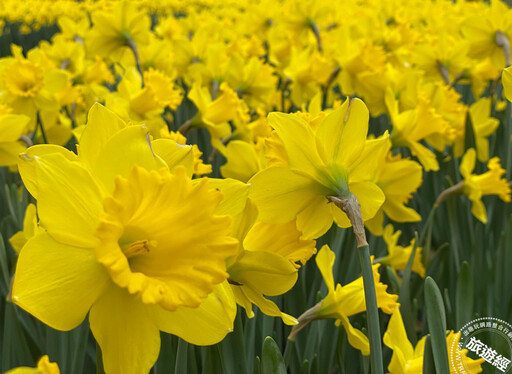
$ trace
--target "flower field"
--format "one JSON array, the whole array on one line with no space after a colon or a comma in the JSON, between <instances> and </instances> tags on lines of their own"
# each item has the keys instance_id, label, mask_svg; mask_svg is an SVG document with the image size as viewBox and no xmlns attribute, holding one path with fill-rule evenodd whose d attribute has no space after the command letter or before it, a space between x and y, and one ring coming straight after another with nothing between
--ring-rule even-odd
<instances>
[{"instance_id":1,"label":"flower field","mask_svg":"<svg viewBox=\"0 0 512 374\"><path fill-rule=\"evenodd\" d=\"M341 2L303 0L217 1L2 0L0 10L0 373L152 374L496 373L512 372L512 213L511 204L512 136L512 9L504 2L366 0Z\"/></svg>"}]
</instances>

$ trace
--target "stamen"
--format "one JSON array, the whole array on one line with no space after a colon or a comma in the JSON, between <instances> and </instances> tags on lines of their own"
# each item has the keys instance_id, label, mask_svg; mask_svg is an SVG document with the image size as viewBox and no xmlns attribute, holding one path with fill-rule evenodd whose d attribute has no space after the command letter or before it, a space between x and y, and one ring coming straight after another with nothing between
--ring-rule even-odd
<instances>
[{"instance_id":1,"label":"stamen","mask_svg":"<svg viewBox=\"0 0 512 374\"><path fill-rule=\"evenodd\" d=\"M156 247L156 241L152 240L139 240L126 245L120 247L127 258L135 257L134 256L150 252L150 251Z\"/></svg>"}]
</instances>

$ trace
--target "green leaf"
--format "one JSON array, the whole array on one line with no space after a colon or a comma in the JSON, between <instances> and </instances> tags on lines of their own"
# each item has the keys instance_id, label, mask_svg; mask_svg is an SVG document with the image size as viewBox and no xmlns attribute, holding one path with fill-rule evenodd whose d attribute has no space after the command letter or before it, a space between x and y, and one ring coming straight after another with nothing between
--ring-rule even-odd
<instances>
[{"instance_id":1,"label":"green leaf","mask_svg":"<svg viewBox=\"0 0 512 374\"><path fill-rule=\"evenodd\" d=\"M264 341L262 350L261 367L261 374L286 374L286 368L284 360L278 347L275 341L269 336L267 336Z\"/></svg>"},{"instance_id":2,"label":"green leaf","mask_svg":"<svg viewBox=\"0 0 512 374\"><path fill-rule=\"evenodd\" d=\"M434 363L434 359L432 350L431 339L430 335L427 335L425 342L424 352L423 359L423 374L436 374Z\"/></svg>"},{"instance_id":3,"label":"green leaf","mask_svg":"<svg viewBox=\"0 0 512 374\"><path fill-rule=\"evenodd\" d=\"M186 374L187 372L188 354L188 343L181 339L179 339L177 351L176 356L175 373L178 374Z\"/></svg>"},{"instance_id":4,"label":"green leaf","mask_svg":"<svg viewBox=\"0 0 512 374\"><path fill-rule=\"evenodd\" d=\"M425 281L425 295L426 315L431 337L432 350L433 354L436 371L438 373L450 373L449 367L446 338L446 319L443 299L440 291L436 283L431 277L427 277Z\"/></svg>"},{"instance_id":5,"label":"green leaf","mask_svg":"<svg viewBox=\"0 0 512 374\"><path fill-rule=\"evenodd\" d=\"M202 374L209 374L224 373L222 362L222 359L218 344L206 347L206 356L202 372Z\"/></svg>"},{"instance_id":6,"label":"green leaf","mask_svg":"<svg viewBox=\"0 0 512 374\"><path fill-rule=\"evenodd\" d=\"M246 354L245 350L244 333L241 318L242 318L240 308L234 321L234 331L226 336L226 338L221 342L223 359L226 374L246 374L247 372Z\"/></svg>"},{"instance_id":7,"label":"green leaf","mask_svg":"<svg viewBox=\"0 0 512 374\"><path fill-rule=\"evenodd\" d=\"M471 320L474 302L473 298L474 292L473 281L471 271L468 262L463 262L457 281L456 296L456 325L457 329L461 329L463 325Z\"/></svg>"},{"instance_id":8,"label":"green leaf","mask_svg":"<svg viewBox=\"0 0 512 374\"><path fill-rule=\"evenodd\" d=\"M403 319L404 325L409 341L414 345L416 345L417 340L415 328L416 324L416 318L413 312L411 302L411 292L410 287L412 271L412 266L416 251L419 242L417 233L416 231L414 244L405 270L404 271L399 296L400 310Z\"/></svg>"}]
</instances>

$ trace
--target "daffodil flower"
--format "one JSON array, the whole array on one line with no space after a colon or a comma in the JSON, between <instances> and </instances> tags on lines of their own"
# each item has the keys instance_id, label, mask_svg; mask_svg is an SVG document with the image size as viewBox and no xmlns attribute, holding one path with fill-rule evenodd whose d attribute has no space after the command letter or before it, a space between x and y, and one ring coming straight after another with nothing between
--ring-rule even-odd
<instances>
[{"instance_id":1,"label":"daffodil flower","mask_svg":"<svg viewBox=\"0 0 512 374\"><path fill-rule=\"evenodd\" d=\"M348 340L351 345L361 351L363 355L368 355L370 351L368 339L362 332L356 329L351 325L348 317L362 312L366 310L366 306L363 283L363 278L361 277L350 283L344 286L338 284L335 286L332 270L335 259L335 254L325 244L316 256L315 260L324 280L328 290L327 296L315 306L304 313L299 319L299 324L292 330L290 339L294 340L296 335L304 326L312 321L320 319L335 319L338 327L341 323L346 330ZM387 286L380 282L380 276L378 272L379 264L372 266L376 287L377 305L384 313L391 314L400 305L396 302L399 296L386 293Z\"/></svg>"},{"instance_id":2,"label":"daffodil flower","mask_svg":"<svg viewBox=\"0 0 512 374\"><path fill-rule=\"evenodd\" d=\"M426 336L419 340L415 347L412 346L407 336L399 308L396 308L393 313L389 321L388 326L383 338L384 344L394 351L388 368L389 374L414 374L423 372L423 360ZM481 366L484 361L484 358L473 360L467 356L467 348L460 351L464 361L464 367L471 373L480 373L482 369ZM447 345L449 350L452 347L458 347L458 341L460 338L460 332L456 334L451 331L447 335ZM450 367L450 373L456 373L452 364Z\"/></svg>"},{"instance_id":3,"label":"daffodil flower","mask_svg":"<svg viewBox=\"0 0 512 374\"><path fill-rule=\"evenodd\" d=\"M464 178L462 190L462 193L468 196L472 203L472 214L483 223L487 223L487 217L486 210L481 198L486 195L498 195L500 199L506 202L511 202L511 189L506 179L502 178L506 171L501 167L499 157L492 157L487 164L489 170L481 175L472 174L475 166L476 154L474 148L468 149L463 157L460 167L461 174Z\"/></svg>"},{"instance_id":4,"label":"daffodil flower","mask_svg":"<svg viewBox=\"0 0 512 374\"><path fill-rule=\"evenodd\" d=\"M297 217L297 226L306 238L316 238L325 233L332 224L333 220L341 227L350 227L351 223L345 213L326 198L330 196L343 197L355 195L359 201L363 219L368 220L374 216L384 201L385 197L381 189L373 182L369 180L373 174L367 174L361 164L371 170L376 163L374 159L375 155L368 155L367 162L361 162L360 158L365 148L369 114L365 105L360 99L346 100L346 102L327 116L320 124L315 134L309 124L303 119L293 114L273 113L269 114L268 121L275 130L283 144L287 155L287 167L270 167L255 175L249 182L251 186L250 196L259 208L261 221L276 223L285 223Z\"/></svg>"},{"instance_id":5,"label":"daffodil flower","mask_svg":"<svg viewBox=\"0 0 512 374\"><path fill-rule=\"evenodd\" d=\"M415 242L413 238L407 247L398 246L398 240L401 234L401 230L394 232L392 224L388 224L384 230L383 237L388 247L388 254L377 262L389 266L395 270L404 270L406 267L412 252ZM421 261L422 248L417 246L411 269L422 277L425 277L426 270Z\"/></svg>"},{"instance_id":6,"label":"daffodil flower","mask_svg":"<svg viewBox=\"0 0 512 374\"><path fill-rule=\"evenodd\" d=\"M19 367L8 371L4 374L60 374L60 370L58 364L50 362L48 356L44 355L38 362L36 368L23 367Z\"/></svg>"},{"instance_id":7,"label":"daffodil flower","mask_svg":"<svg viewBox=\"0 0 512 374\"><path fill-rule=\"evenodd\" d=\"M43 145L30 148L20 158L20 173L29 192L36 198L40 229L20 250L12 290L12 301L54 329L69 330L79 325L88 314L91 330L101 348L106 373L148 373L159 355L160 331L175 334L194 344L205 345L218 343L231 330L236 310L233 294L227 282L226 259L236 253L237 241L229 236L231 217L214 214L223 196L209 187L207 178L193 183L183 166L170 167L164 160L173 158L162 152L165 144L175 144L171 139L159 139L150 146L147 130L142 126L129 126L107 109L98 104L91 109L87 126L81 136L78 155L56 145Z\"/></svg>"}]
</instances>

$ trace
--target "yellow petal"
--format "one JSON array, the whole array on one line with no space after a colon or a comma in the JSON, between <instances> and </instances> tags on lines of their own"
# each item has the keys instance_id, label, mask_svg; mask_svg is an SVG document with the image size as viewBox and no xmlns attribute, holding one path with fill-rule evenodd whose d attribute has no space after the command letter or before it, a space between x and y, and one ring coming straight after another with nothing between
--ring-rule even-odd
<instances>
[{"instance_id":1,"label":"yellow petal","mask_svg":"<svg viewBox=\"0 0 512 374\"><path fill-rule=\"evenodd\" d=\"M375 184L370 182L358 182L349 184L349 189L357 198L361 207L362 216L365 221L374 217L377 212L384 202L385 200L385 196L381 189Z\"/></svg>"},{"instance_id":2,"label":"yellow petal","mask_svg":"<svg viewBox=\"0 0 512 374\"><path fill-rule=\"evenodd\" d=\"M297 216L297 227L303 234L303 239L314 239L318 238L327 232L332 225L333 221L333 217L331 212L331 208L328 201L325 196L319 196L301 212Z\"/></svg>"},{"instance_id":3,"label":"yellow petal","mask_svg":"<svg viewBox=\"0 0 512 374\"><path fill-rule=\"evenodd\" d=\"M166 166L165 164L161 163L161 159L157 159L154 155L149 142L149 137L148 130L143 126L130 126L121 130L112 136L105 144L98 156L95 168L95 173L102 182L108 192L112 192L114 188L114 180L117 175L126 176L132 170L135 165L143 167L147 170L156 170Z\"/></svg>"},{"instance_id":4,"label":"yellow petal","mask_svg":"<svg viewBox=\"0 0 512 374\"><path fill-rule=\"evenodd\" d=\"M466 179L468 179L474 169L476 161L476 154L475 149L471 148L466 151L466 152L463 157L460 166L460 171L462 176Z\"/></svg>"},{"instance_id":5,"label":"yellow petal","mask_svg":"<svg viewBox=\"0 0 512 374\"><path fill-rule=\"evenodd\" d=\"M386 331L383 337L383 341L386 346L393 350L393 355L398 362L393 364L399 367L405 368L407 361L412 360L414 351L412 345L409 341L407 336L403 322L399 308L396 308L391 317Z\"/></svg>"},{"instance_id":6,"label":"yellow petal","mask_svg":"<svg viewBox=\"0 0 512 374\"><path fill-rule=\"evenodd\" d=\"M325 283L329 292L330 293L334 292L335 287L334 282L332 270L334 264L335 258L335 254L330 249L328 245L324 245L321 249L316 255L315 259L317 266L321 273Z\"/></svg>"},{"instance_id":7,"label":"yellow petal","mask_svg":"<svg viewBox=\"0 0 512 374\"><path fill-rule=\"evenodd\" d=\"M300 231L297 230L295 220L293 220L285 224L270 224L262 222L257 222L248 233L243 243L244 248L249 251L255 251L262 250L275 253L280 255L287 259L294 264L300 261L304 265L316 251L314 240L304 240Z\"/></svg>"},{"instance_id":8,"label":"yellow petal","mask_svg":"<svg viewBox=\"0 0 512 374\"><path fill-rule=\"evenodd\" d=\"M512 67L507 67L509 68L504 69L502 74L502 78L504 93L505 97L510 101L512 101Z\"/></svg>"},{"instance_id":9,"label":"yellow petal","mask_svg":"<svg viewBox=\"0 0 512 374\"><path fill-rule=\"evenodd\" d=\"M273 112L268 115L268 123L275 129L283 143L288 156L288 161L290 168L300 170L318 180L320 179L318 171L326 168L319 156L316 147L316 141L315 136L311 128L307 122L296 115Z\"/></svg>"},{"instance_id":10,"label":"yellow petal","mask_svg":"<svg viewBox=\"0 0 512 374\"><path fill-rule=\"evenodd\" d=\"M415 155L423 166L426 171L435 171L439 170L439 165L436 158L435 154L429 149L418 142L410 142L409 146L413 155Z\"/></svg>"},{"instance_id":11,"label":"yellow petal","mask_svg":"<svg viewBox=\"0 0 512 374\"><path fill-rule=\"evenodd\" d=\"M87 124L83 132L79 142L80 146L79 151L80 158L88 164L92 168L95 164L100 153L109 139L117 132L126 127L125 122L110 110L98 103L96 103L89 109Z\"/></svg>"},{"instance_id":12,"label":"yellow petal","mask_svg":"<svg viewBox=\"0 0 512 374\"><path fill-rule=\"evenodd\" d=\"M105 372L111 374L133 374L148 373L158 358L160 347L160 333L149 307L123 289L111 284L104 293L91 308L89 319L91 330L96 340L101 348Z\"/></svg>"},{"instance_id":13,"label":"yellow petal","mask_svg":"<svg viewBox=\"0 0 512 374\"><path fill-rule=\"evenodd\" d=\"M29 240L21 252L18 259L12 293L12 300L19 306L46 324L58 330L71 330L80 324L86 316L91 306L102 292L108 280L107 274L103 267L97 263L92 250L74 247L62 244L53 239L46 233L41 233Z\"/></svg>"},{"instance_id":14,"label":"yellow petal","mask_svg":"<svg viewBox=\"0 0 512 374\"><path fill-rule=\"evenodd\" d=\"M221 191L223 198L216 210L216 214L221 215L228 215L235 216L241 213L246 204L250 186L237 180L228 178L224 179L208 178L210 188Z\"/></svg>"},{"instance_id":15,"label":"yellow petal","mask_svg":"<svg viewBox=\"0 0 512 374\"><path fill-rule=\"evenodd\" d=\"M55 145L45 144L43 145L36 145L27 149L25 153L19 156L18 165L18 169L23 180L24 185L32 196L36 199L38 198L37 176L36 165L33 161L35 156L41 156L53 153L59 153L72 162L77 159L77 155L63 147Z\"/></svg>"},{"instance_id":16,"label":"yellow petal","mask_svg":"<svg viewBox=\"0 0 512 374\"><path fill-rule=\"evenodd\" d=\"M151 146L155 155L159 156L167 165L170 171L173 171L176 166L180 165L184 166L188 176L191 177L194 171L194 155L192 146L188 145L182 145L173 140L161 138L162 139L157 139L151 142Z\"/></svg>"},{"instance_id":17,"label":"yellow petal","mask_svg":"<svg viewBox=\"0 0 512 374\"><path fill-rule=\"evenodd\" d=\"M294 172L287 168L273 167L264 170L257 174L249 181L251 188L249 192L249 197L257 204L260 214L260 219L265 222L276 223L285 223L290 221L300 212L313 202L317 196L328 196L332 192L311 178Z\"/></svg>"},{"instance_id":18,"label":"yellow petal","mask_svg":"<svg viewBox=\"0 0 512 374\"><path fill-rule=\"evenodd\" d=\"M340 319L339 320L343 325L347 334L347 338L350 345L359 350L360 350L363 355L367 356L370 354L370 350L368 338L359 330L353 327L350 323L348 317L342 314L339 315Z\"/></svg>"},{"instance_id":19,"label":"yellow petal","mask_svg":"<svg viewBox=\"0 0 512 374\"><path fill-rule=\"evenodd\" d=\"M229 284L225 281L215 287L212 293L203 301L199 307L195 308L180 307L176 311L170 312L155 306L153 310L158 327L163 331L178 336L192 344L199 345L208 345L215 344L221 341L229 332L233 331L233 323L236 313L236 304Z\"/></svg>"},{"instance_id":20,"label":"yellow petal","mask_svg":"<svg viewBox=\"0 0 512 374\"><path fill-rule=\"evenodd\" d=\"M281 317L283 321L286 325L294 325L298 324L297 319L290 315L285 313L281 312L275 303L270 300L266 299L263 295L248 287L244 287L243 291L249 300L253 303L265 314L270 316Z\"/></svg>"},{"instance_id":21,"label":"yellow petal","mask_svg":"<svg viewBox=\"0 0 512 374\"><path fill-rule=\"evenodd\" d=\"M246 182L261 169L258 160L259 158L253 146L244 141L235 140L229 142L222 154L227 158L227 163L220 168L222 175L227 178L233 178L241 181Z\"/></svg>"},{"instance_id":22,"label":"yellow petal","mask_svg":"<svg viewBox=\"0 0 512 374\"><path fill-rule=\"evenodd\" d=\"M319 141L323 146L324 152L324 160L327 164L334 163L341 165L347 170L357 160L364 148L368 127L369 113L365 104L359 99L354 99L350 100L346 100L343 105L338 108L328 115L320 125L317 132L317 137Z\"/></svg>"},{"instance_id":23,"label":"yellow petal","mask_svg":"<svg viewBox=\"0 0 512 374\"><path fill-rule=\"evenodd\" d=\"M96 245L97 240L93 235L99 221L99 216L102 209L102 193L87 170L77 162L71 162L59 153L55 153L37 157L33 161L37 168L38 200L38 213L40 221L40 225L44 227L53 238L62 243L80 247L91 248Z\"/></svg>"},{"instance_id":24,"label":"yellow petal","mask_svg":"<svg viewBox=\"0 0 512 374\"><path fill-rule=\"evenodd\" d=\"M260 250L261 251L244 251L237 257L236 262L229 266L228 271L230 279L242 285L256 290L260 293L271 296L280 295L291 289L297 280L298 274L296 267L288 260L282 256L274 253Z\"/></svg>"}]
</instances>

